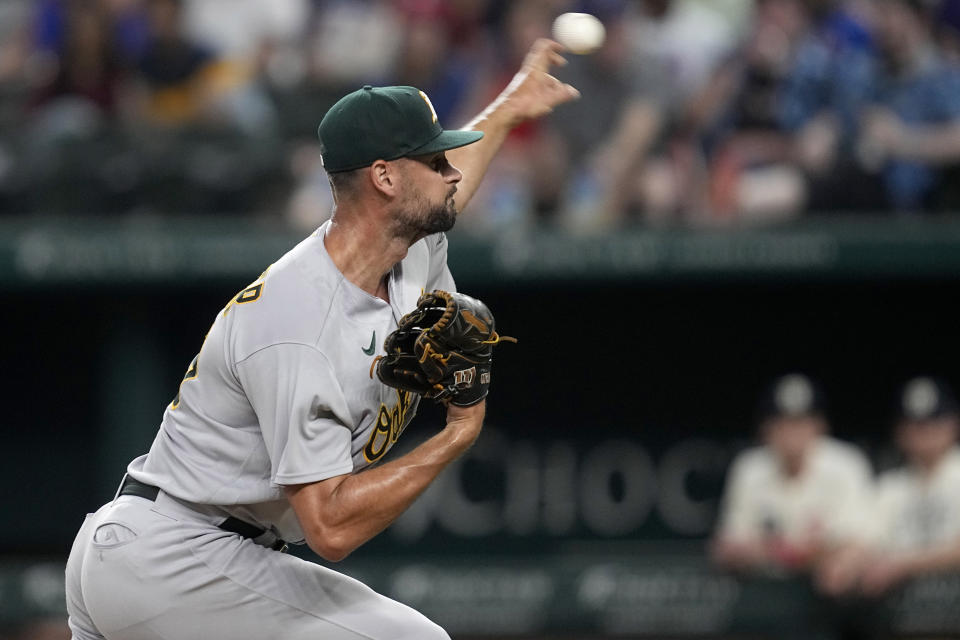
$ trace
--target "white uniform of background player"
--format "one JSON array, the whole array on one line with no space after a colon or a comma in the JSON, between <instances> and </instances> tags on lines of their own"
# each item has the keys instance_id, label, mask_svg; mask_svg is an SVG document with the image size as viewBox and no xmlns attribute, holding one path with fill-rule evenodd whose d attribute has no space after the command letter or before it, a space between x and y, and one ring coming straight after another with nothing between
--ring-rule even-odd
<instances>
[{"instance_id":1,"label":"white uniform of background player","mask_svg":"<svg viewBox=\"0 0 960 640\"><path fill-rule=\"evenodd\" d=\"M813 536L833 541L843 541L861 532L863 514L869 498L870 469L864 455L849 444L825 436L814 445L810 453L809 468L796 478L785 477L775 456L762 448L755 448L738 458L732 467L720 533L724 536L760 541L777 537L790 545L803 545Z\"/></svg>"},{"instance_id":2,"label":"white uniform of background player","mask_svg":"<svg viewBox=\"0 0 960 640\"><path fill-rule=\"evenodd\" d=\"M729 472L717 535L718 561L743 568L805 569L821 549L842 544L859 535L870 494L871 472L869 463L859 450L827 435L821 394L805 376L794 374L780 379L774 384L764 402L761 430L766 444L745 451L735 459Z\"/></svg>"},{"instance_id":3,"label":"white uniform of background player","mask_svg":"<svg viewBox=\"0 0 960 640\"><path fill-rule=\"evenodd\" d=\"M876 498L869 521L874 544L884 551L909 552L960 543L960 448L956 443L956 434L945 436L947 445L926 469L916 462L883 473L878 480ZM956 414L955 407L944 399L945 389L931 378L918 378L906 385L901 401L902 421L915 424L901 424L898 428L902 431L909 429L923 430L951 429L950 418ZM947 418L948 425L929 426L921 423ZM899 439L910 436L902 432Z\"/></svg>"},{"instance_id":4,"label":"white uniform of background player","mask_svg":"<svg viewBox=\"0 0 960 640\"><path fill-rule=\"evenodd\" d=\"M883 473L878 482L877 495L871 520L875 543L882 549L900 551L912 551L929 548L943 544L960 542L960 447L954 446L943 458L929 476L925 476L915 469L907 467Z\"/></svg>"},{"instance_id":5,"label":"white uniform of background player","mask_svg":"<svg viewBox=\"0 0 960 640\"><path fill-rule=\"evenodd\" d=\"M824 591L837 595L852 593L870 596L880 595L905 580L930 573L960 570L960 449L957 444L960 437L960 409L951 389L944 381L929 377L919 377L908 382L901 391L898 401L895 439L906 460L905 466L883 473L878 479L873 502L863 521L864 539L841 550L825 562L818 578Z\"/></svg>"},{"instance_id":6,"label":"white uniform of background player","mask_svg":"<svg viewBox=\"0 0 960 640\"><path fill-rule=\"evenodd\" d=\"M543 39L534 44L514 82L464 131L442 131L426 95L411 87L365 88L342 98L324 117L320 130L325 165L339 192L335 217L273 265L220 311L169 408L149 453L131 463L118 498L87 518L76 539L67 566L67 607L74 638L143 639L447 639L444 631L415 611L378 594L351 578L275 550L279 540L306 541L326 558L338 560L384 528L451 462L474 442L482 425L483 403L466 408L448 406L446 428L407 454L361 474L354 473L380 459L400 436L416 410L417 399L371 380L370 366L383 340L424 291L455 287L446 265L446 237L430 230L438 216L449 229L457 212L470 198L495 151L511 128L580 95L548 74L550 65L562 63L557 44ZM471 144L454 159L463 173L446 160L444 151Z\"/></svg>"}]
</instances>

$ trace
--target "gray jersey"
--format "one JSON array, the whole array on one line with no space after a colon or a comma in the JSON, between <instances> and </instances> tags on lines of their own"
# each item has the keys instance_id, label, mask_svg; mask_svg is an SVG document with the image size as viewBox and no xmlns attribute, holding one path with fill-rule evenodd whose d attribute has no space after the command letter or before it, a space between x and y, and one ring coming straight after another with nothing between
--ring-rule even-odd
<instances>
[{"instance_id":1,"label":"gray jersey","mask_svg":"<svg viewBox=\"0 0 960 640\"><path fill-rule=\"evenodd\" d=\"M417 241L389 274L389 304L361 290L341 275L326 251L323 240L329 221L279 260L218 313L198 355L189 368L175 400L166 409L160 430L148 454L133 461L127 470L133 478L159 487L170 495L195 504L214 505L231 515L272 530L287 540L300 541L304 536L281 487L309 483L358 470L379 460L392 447L414 415L420 397L390 388L369 375L374 356L382 352L383 340L404 313L411 311L423 291L456 289L446 264L447 242L442 233Z\"/></svg>"}]
</instances>

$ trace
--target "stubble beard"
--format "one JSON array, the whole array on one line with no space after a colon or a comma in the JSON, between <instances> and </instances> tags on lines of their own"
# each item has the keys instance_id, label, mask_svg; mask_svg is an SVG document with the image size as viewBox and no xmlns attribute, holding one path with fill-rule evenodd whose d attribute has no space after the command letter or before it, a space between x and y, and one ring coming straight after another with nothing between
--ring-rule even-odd
<instances>
[{"instance_id":1,"label":"stubble beard","mask_svg":"<svg viewBox=\"0 0 960 640\"><path fill-rule=\"evenodd\" d=\"M453 228L456 221L457 213L453 196L456 191L454 187L442 204L428 204L420 194L416 194L402 211L398 221L408 234L421 237L447 231Z\"/></svg>"}]
</instances>

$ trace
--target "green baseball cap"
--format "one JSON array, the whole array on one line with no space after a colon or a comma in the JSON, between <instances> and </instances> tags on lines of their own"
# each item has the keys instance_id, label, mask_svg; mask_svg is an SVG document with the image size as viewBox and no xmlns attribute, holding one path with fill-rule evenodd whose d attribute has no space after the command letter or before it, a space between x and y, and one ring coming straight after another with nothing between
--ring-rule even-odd
<instances>
[{"instance_id":1,"label":"green baseball cap","mask_svg":"<svg viewBox=\"0 0 960 640\"><path fill-rule=\"evenodd\" d=\"M468 145L482 138L484 133L475 131L444 130L439 124L435 110L425 92L408 86L374 87L368 85L345 96L332 106L323 118L318 128L323 164L328 173L347 171L368 166L378 159L391 160L407 156L434 153Z\"/></svg>"}]
</instances>

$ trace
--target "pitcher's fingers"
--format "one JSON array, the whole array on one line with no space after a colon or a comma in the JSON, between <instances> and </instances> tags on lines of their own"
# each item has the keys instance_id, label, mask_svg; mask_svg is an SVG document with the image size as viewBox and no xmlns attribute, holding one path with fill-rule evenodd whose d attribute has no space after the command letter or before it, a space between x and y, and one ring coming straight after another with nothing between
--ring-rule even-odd
<instances>
[{"instance_id":1,"label":"pitcher's fingers","mask_svg":"<svg viewBox=\"0 0 960 640\"><path fill-rule=\"evenodd\" d=\"M567 100L579 97L580 93L576 88L569 84L561 81L551 74L545 74L544 77L550 91L559 94Z\"/></svg>"},{"instance_id":2,"label":"pitcher's fingers","mask_svg":"<svg viewBox=\"0 0 960 640\"><path fill-rule=\"evenodd\" d=\"M539 38L532 46L525 60L525 64L538 70L546 72L551 65L562 66L567 65L567 60L560 54L567 49L558 42L545 38Z\"/></svg>"}]
</instances>

